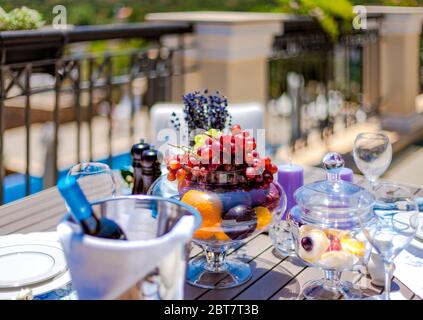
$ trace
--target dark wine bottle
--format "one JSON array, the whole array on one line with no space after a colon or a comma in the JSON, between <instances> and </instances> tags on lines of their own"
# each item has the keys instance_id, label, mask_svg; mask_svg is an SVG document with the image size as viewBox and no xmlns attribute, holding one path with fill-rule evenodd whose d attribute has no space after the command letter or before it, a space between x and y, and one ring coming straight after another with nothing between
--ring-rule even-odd
<instances>
[{"instance_id":1,"label":"dark wine bottle","mask_svg":"<svg viewBox=\"0 0 423 320\"><path fill-rule=\"evenodd\" d=\"M80 188L80 187L75 176L68 176L59 180L58 187L59 191L70 209L72 217L80 224L84 233L93 236L102 238L126 240L127 239L122 229L113 221L105 217L97 218L94 214L91 206L87 199Z\"/></svg>"},{"instance_id":2,"label":"dark wine bottle","mask_svg":"<svg viewBox=\"0 0 423 320\"><path fill-rule=\"evenodd\" d=\"M158 151L153 147L155 146L150 146L150 149L143 151L141 158L142 175L143 185L143 189L142 194L147 194L148 190L155 180L159 178L161 175L160 163L158 159Z\"/></svg>"},{"instance_id":3,"label":"dark wine bottle","mask_svg":"<svg viewBox=\"0 0 423 320\"><path fill-rule=\"evenodd\" d=\"M142 174L143 176L141 162L142 153L150 148L149 144L144 142L144 139L141 139L139 143L133 145L131 150L132 160L132 166L134 170L134 174L132 194L136 195L137 194L143 194L143 181Z\"/></svg>"}]
</instances>

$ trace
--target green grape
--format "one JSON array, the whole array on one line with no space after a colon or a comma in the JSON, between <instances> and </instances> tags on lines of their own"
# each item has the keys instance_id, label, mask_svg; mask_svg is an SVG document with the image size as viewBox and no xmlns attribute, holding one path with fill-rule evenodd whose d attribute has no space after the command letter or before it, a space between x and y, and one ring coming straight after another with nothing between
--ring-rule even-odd
<instances>
[{"instance_id":1,"label":"green grape","mask_svg":"<svg viewBox=\"0 0 423 320\"><path fill-rule=\"evenodd\" d=\"M195 143L194 148L195 150L205 145L206 139L210 137L215 138L216 138L220 137L221 133L222 132L216 129L211 129L202 134L197 135L194 137L194 141Z\"/></svg>"},{"instance_id":2,"label":"green grape","mask_svg":"<svg viewBox=\"0 0 423 320\"><path fill-rule=\"evenodd\" d=\"M201 135L196 135L194 138L195 146L194 144L194 149L198 149L199 148L205 144L205 141L207 137L207 135L199 134Z\"/></svg>"},{"instance_id":3,"label":"green grape","mask_svg":"<svg viewBox=\"0 0 423 320\"><path fill-rule=\"evenodd\" d=\"M193 148L194 150L198 150L200 148L205 144L203 143L199 144L195 144Z\"/></svg>"},{"instance_id":4,"label":"green grape","mask_svg":"<svg viewBox=\"0 0 423 320\"><path fill-rule=\"evenodd\" d=\"M210 130L206 131L206 135L207 134L212 137L215 138L219 137L221 135L221 131L216 129L208 129Z\"/></svg>"},{"instance_id":5,"label":"green grape","mask_svg":"<svg viewBox=\"0 0 423 320\"><path fill-rule=\"evenodd\" d=\"M200 134L202 135L196 135L194 138L194 140L196 144L199 143L205 142L205 140L207 136Z\"/></svg>"}]
</instances>

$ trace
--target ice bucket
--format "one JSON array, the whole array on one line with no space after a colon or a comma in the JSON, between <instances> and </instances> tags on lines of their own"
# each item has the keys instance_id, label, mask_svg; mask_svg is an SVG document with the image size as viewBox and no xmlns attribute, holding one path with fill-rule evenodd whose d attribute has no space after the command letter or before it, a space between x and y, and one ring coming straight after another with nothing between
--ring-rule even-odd
<instances>
[{"instance_id":1,"label":"ice bucket","mask_svg":"<svg viewBox=\"0 0 423 320\"><path fill-rule=\"evenodd\" d=\"M117 222L127 235L128 241L99 238L83 234L79 225L73 222L69 214L58 226L58 231L71 275L73 286L77 293L79 299L120 299L153 300L182 299L184 283L186 272L186 264L190 248L190 242L194 231L201 223L201 217L196 209L177 200L159 197L139 195L140 196L124 196L105 199L91 204L94 212L98 216L103 215Z\"/></svg>"}]
</instances>

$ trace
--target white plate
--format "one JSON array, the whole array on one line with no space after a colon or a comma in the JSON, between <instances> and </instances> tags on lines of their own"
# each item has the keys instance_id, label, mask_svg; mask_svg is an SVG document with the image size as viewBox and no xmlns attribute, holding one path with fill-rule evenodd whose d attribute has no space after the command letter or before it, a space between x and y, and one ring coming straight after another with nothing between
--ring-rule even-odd
<instances>
[{"instance_id":1,"label":"white plate","mask_svg":"<svg viewBox=\"0 0 423 320\"><path fill-rule=\"evenodd\" d=\"M417 225L421 222L420 215L418 221L416 216L412 216L410 219L410 223L414 228L418 228L416 235L416 239L417 238L423 241L423 225Z\"/></svg>"},{"instance_id":2,"label":"white plate","mask_svg":"<svg viewBox=\"0 0 423 320\"><path fill-rule=\"evenodd\" d=\"M66 270L66 262L62 249L52 245L44 244L26 244L20 243L18 244L10 244L0 248L0 289L20 288L46 281L58 275Z\"/></svg>"},{"instance_id":3,"label":"white plate","mask_svg":"<svg viewBox=\"0 0 423 320\"><path fill-rule=\"evenodd\" d=\"M410 246L411 246L419 250L423 250L423 240L420 240L422 239L415 237L417 238L415 238L411 241Z\"/></svg>"},{"instance_id":4,"label":"white plate","mask_svg":"<svg viewBox=\"0 0 423 320\"><path fill-rule=\"evenodd\" d=\"M68 270L45 282L39 283L35 285L26 287L31 289L33 296L37 296L53 292L56 290L63 288L71 282L70 272ZM14 298L18 296L22 288L11 288L9 289L0 289L0 300L9 300Z\"/></svg>"}]
</instances>

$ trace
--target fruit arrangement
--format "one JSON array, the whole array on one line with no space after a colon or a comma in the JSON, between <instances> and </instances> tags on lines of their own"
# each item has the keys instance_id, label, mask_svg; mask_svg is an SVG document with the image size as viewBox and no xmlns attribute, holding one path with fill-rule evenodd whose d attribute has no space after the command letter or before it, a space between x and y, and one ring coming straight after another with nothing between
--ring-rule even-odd
<instances>
[{"instance_id":1,"label":"fruit arrangement","mask_svg":"<svg viewBox=\"0 0 423 320\"><path fill-rule=\"evenodd\" d=\"M326 269L346 270L352 267L364 258L366 250L365 242L357 239L353 236L351 231L332 229L320 229L310 225L302 225L298 231L299 234L297 246L297 250L299 257L311 264L318 265Z\"/></svg>"},{"instance_id":2,"label":"fruit arrangement","mask_svg":"<svg viewBox=\"0 0 423 320\"><path fill-rule=\"evenodd\" d=\"M218 172L230 172L237 171L243 173L236 176L240 183L244 183L250 188L268 188L273 181L273 176L278 170L276 165L272 163L270 157L261 157L256 149L257 146L255 138L251 136L249 130L242 130L238 124L231 127L231 133L224 133L215 129L211 129L194 137L195 144L193 148L183 147L185 151L184 154L173 155L165 159L169 172L167 178L171 181L177 180L181 182L185 180L192 180L200 182L216 182L208 179L213 179L219 176L209 173ZM227 175L228 179L232 175Z\"/></svg>"},{"instance_id":3,"label":"fruit arrangement","mask_svg":"<svg viewBox=\"0 0 423 320\"><path fill-rule=\"evenodd\" d=\"M281 194L280 188L273 180L273 176L277 171L277 166L273 164L269 157L261 157L257 151L255 138L250 135L249 131L243 129L238 125L233 125L228 134L212 128L194 137L195 144L192 148L186 147L180 147L184 152L178 155L171 155L165 159L168 171L167 177L168 181L177 181L181 201L196 207L203 217L202 226L194 233L194 238L198 240L219 242L238 241L246 238L256 231L260 231L264 229L270 224L273 212L279 205Z\"/></svg>"}]
</instances>

